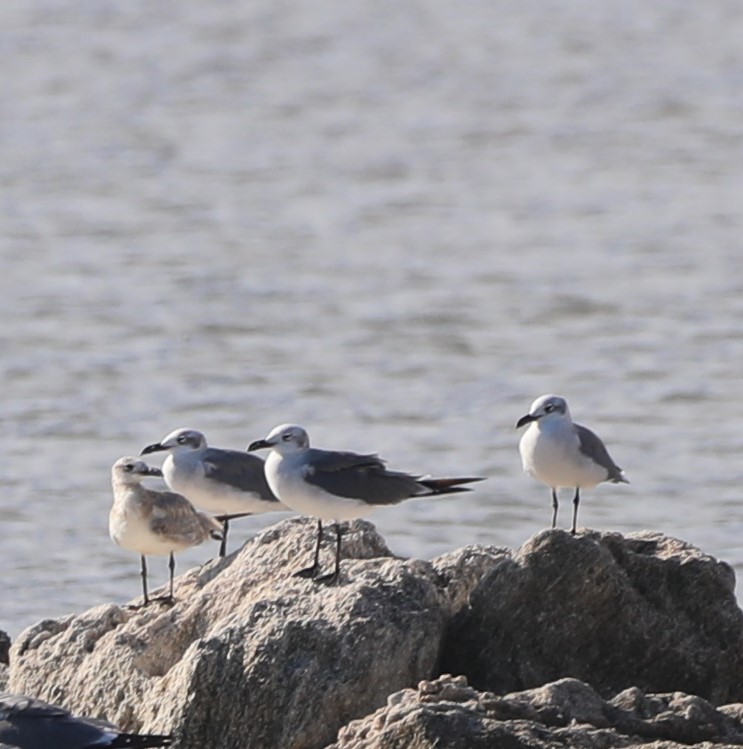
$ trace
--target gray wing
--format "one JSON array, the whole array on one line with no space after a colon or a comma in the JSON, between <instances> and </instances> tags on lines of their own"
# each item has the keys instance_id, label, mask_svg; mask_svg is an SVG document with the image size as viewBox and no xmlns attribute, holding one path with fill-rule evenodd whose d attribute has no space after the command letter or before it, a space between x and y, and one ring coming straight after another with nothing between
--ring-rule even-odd
<instances>
[{"instance_id":1,"label":"gray wing","mask_svg":"<svg viewBox=\"0 0 743 749\"><path fill-rule=\"evenodd\" d=\"M614 463L601 439L593 432L589 429L579 424L574 424L579 440L580 452L607 470L607 481L628 483L622 473L622 469Z\"/></svg>"},{"instance_id":2,"label":"gray wing","mask_svg":"<svg viewBox=\"0 0 743 749\"><path fill-rule=\"evenodd\" d=\"M113 725L102 722L75 718L67 710L24 696L5 693L0 696L0 742L22 749L75 749L90 746L109 735L113 738L119 732Z\"/></svg>"},{"instance_id":3,"label":"gray wing","mask_svg":"<svg viewBox=\"0 0 743 749\"><path fill-rule=\"evenodd\" d=\"M206 540L211 530L219 533L220 525L216 520L211 528L204 522L204 518L209 518L206 514L198 512L186 498L179 494L172 492L151 492L157 495L149 521L152 531L161 535L169 540L176 542L188 541L190 545L196 545Z\"/></svg>"},{"instance_id":4,"label":"gray wing","mask_svg":"<svg viewBox=\"0 0 743 749\"><path fill-rule=\"evenodd\" d=\"M279 502L269 487L265 477L264 462L260 457L244 452L211 448L207 448L203 456L203 461L206 477L234 487L242 491L251 492L257 495L265 501Z\"/></svg>"},{"instance_id":5,"label":"gray wing","mask_svg":"<svg viewBox=\"0 0 743 749\"><path fill-rule=\"evenodd\" d=\"M112 724L102 720L82 717L76 717L63 708L21 695L2 693L0 697L0 749L85 749L91 747L130 747L134 749L170 746L173 740L170 736L150 734L125 734Z\"/></svg>"},{"instance_id":6,"label":"gray wing","mask_svg":"<svg viewBox=\"0 0 743 749\"><path fill-rule=\"evenodd\" d=\"M427 488L420 484L417 477L405 473L388 471L383 461L376 455L363 455L350 452L340 452L311 449L308 453L307 465L304 478L306 482L337 496L358 499L370 504L379 505L395 504L407 498L428 492Z\"/></svg>"}]
</instances>

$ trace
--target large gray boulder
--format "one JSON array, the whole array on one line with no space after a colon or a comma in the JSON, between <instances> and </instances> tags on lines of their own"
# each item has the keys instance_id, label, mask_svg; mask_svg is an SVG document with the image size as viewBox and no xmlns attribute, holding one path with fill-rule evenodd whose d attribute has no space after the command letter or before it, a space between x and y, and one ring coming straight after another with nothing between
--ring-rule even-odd
<instances>
[{"instance_id":1,"label":"large gray boulder","mask_svg":"<svg viewBox=\"0 0 743 749\"><path fill-rule=\"evenodd\" d=\"M341 726L384 705L387 695L435 674L447 620L457 600L464 600L466 591L451 579L456 569L482 568L488 553L477 553L470 562L454 555L437 570L428 562L394 559L370 523L354 521L345 536L341 584L332 587L291 576L307 563L313 547L315 523L295 517L271 527L232 556L211 562L177 579L177 604L171 608L154 605L136 612L111 604L56 621L43 621L22 633L12 647L10 689L62 705L84 715L102 715L127 731L176 733L178 749L246 749L250 748L319 749L333 740Z\"/></svg>"},{"instance_id":2,"label":"large gray boulder","mask_svg":"<svg viewBox=\"0 0 743 749\"><path fill-rule=\"evenodd\" d=\"M503 559L487 573L450 624L442 658L442 670L466 675L475 688L503 693L534 687L568 676L586 681L606 697L633 686L647 692L683 691L706 698L716 705L743 699L743 616L734 596L735 577L731 568L684 542L648 531L624 537L616 533L588 532L574 536L558 529L537 534L509 559Z\"/></svg>"},{"instance_id":3,"label":"large gray boulder","mask_svg":"<svg viewBox=\"0 0 743 749\"><path fill-rule=\"evenodd\" d=\"M509 749L549 749L564 748L607 749L614 747L642 747L658 749L680 749L684 747L728 747L743 744L743 726L738 705L717 709L701 698L680 693L647 695L636 689L627 690L606 702L589 685L574 679L563 679L536 689L499 696L470 688L465 678L445 675L434 681L422 681L416 689L407 689L390 696L387 705L369 716L352 722L340 731L337 741L327 749L488 749L505 747Z\"/></svg>"}]
</instances>

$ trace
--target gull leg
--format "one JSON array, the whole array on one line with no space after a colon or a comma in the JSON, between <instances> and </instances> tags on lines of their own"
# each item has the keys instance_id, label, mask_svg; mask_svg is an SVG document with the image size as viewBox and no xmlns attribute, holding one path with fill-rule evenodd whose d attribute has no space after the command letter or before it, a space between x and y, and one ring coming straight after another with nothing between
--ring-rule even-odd
<instances>
[{"instance_id":1,"label":"gull leg","mask_svg":"<svg viewBox=\"0 0 743 749\"><path fill-rule=\"evenodd\" d=\"M222 539L220 546L219 553L219 557L223 557L226 555L227 539L228 532L229 528L229 516L225 516L223 520Z\"/></svg>"},{"instance_id":2,"label":"gull leg","mask_svg":"<svg viewBox=\"0 0 743 749\"><path fill-rule=\"evenodd\" d=\"M174 600L174 581L175 561L173 552L171 550L169 557L169 597L171 601Z\"/></svg>"},{"instance_id":3,"label":"gull leg","mask_svg":"<svg viewBox=\"0 0 743 749\"><path fill-rule=\"evenodd\" d=\"M336 551L334 572L315 578L315 582L320 582L330 584L336 583L339 578L340 569L341 547L342 532L339 524L335 522L334 526L336 533Z\"/></svg>"},{"instance_id":4,"label":"gull leg","mask_svg":"<svg viewBox=\"0 0 743 749\"><path fill-rule=\"evenodd\" d=\"M322 523L321 519L318 519L317 524L317 539L314 552L314 560L311 566L298 571L293 576L315 579L319 568L319 558L322 535Z\"/></svg>"},{"instance_id":5,"label":"gull leg","mask_svg":"<svg viewBox=\"0 0 743 749\"><path fill-rule=\"evenodd\" d=\"M142 606L147 606L150 602L149 596L147 594L147 561L143 553L139 555L140 562L139 573L142 577L142 595L143 601Z\"/></svg>"},{"instance_id":6,"label":"gull leg","mask_svg":"<svg viewBox=\"0 0 743 749\"><path fill-rule=\"evenodd\" d=\"M174 553L171 551L169 555L169 560L168 564L169 572L169 594L167 595L159 596L153 600L163 604L170 605L175 604L174 591L174 580L175 562Z\"/></svg>"},{"instance_id":7,"label":"gull leg","mask_svg":"<svg viewBox=\"0 0 743 749\"><path fill-rule=\"evenodd\" d=\"M143 596L143 604L135 604L127 605L126 608L133 611L136 611L149 605L150 601L148 596L147 581L147 572L146 559L144 555L140 555L141 564L140 567L140 574L142 582Z\"/></svg>"},{"instance_id":8,"label":"gull leg","mask_svg":"<svg viewBox=\"0 0 743 749\"><path fill-rule=\"evenodd\" d=\"M552 522L552 529L556 528L557 515L558 511L558 499L556 489L552 487L552 505L553 509Z\"/></svg>"},{"instance_id":9,"label":"gull leg","mask_svg":"<svg viewBox=\"0 0 743 749\"><path fill-rule=\"evenodd\" d=\"M571 532L574 536L576 534L577 520L578 508L580 500L579 487L576 487L576 491L573 500L573 520L572 525Z\"/></svg>"}]
</instances>

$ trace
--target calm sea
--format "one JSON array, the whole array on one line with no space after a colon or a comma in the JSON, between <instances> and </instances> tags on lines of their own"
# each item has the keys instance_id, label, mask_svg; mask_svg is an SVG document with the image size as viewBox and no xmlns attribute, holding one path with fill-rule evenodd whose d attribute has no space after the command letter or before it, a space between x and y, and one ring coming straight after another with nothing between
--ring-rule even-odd
<instances>
[{"instance_id":1,"label":"calm sea","mask_svg":"<svg viewBox=\"0 0 743 749\"><path fill-rule=\"evenodd\" d=\"M585 491L579 524L623 533L650 527L683 538L743 571L743 248L743 6L735 0L711 0L692 9L674 2L486 0L256 2L5 0L1 5L0 203L1 537L3 580L0 627L13 635L34 622L139 594L138 559L109 541L110 464L184 425L201 429L215 446L242 448L282 421L304 424L316 446L381 453L396 470L488 476L471 494L383 509L373 518L395 552L427 558L471 542L516 547L550 522L549 490L521 473L514 424L537 395L551 391L568 397L575 419L599 432L633 483ZM233 546L273 520L276 516L234 524ZM216 549L199 548L180 555L180 571L209 558ZM151 560L152 585L166 582L166 560ZM559 523L569 527L570 505L566 495Z\"/></svg>"}]
</instances>

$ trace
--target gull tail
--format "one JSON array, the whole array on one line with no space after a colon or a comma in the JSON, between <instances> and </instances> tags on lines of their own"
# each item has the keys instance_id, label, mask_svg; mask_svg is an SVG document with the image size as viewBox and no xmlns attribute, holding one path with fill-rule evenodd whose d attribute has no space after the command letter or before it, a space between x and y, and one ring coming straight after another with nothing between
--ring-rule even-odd
<instances>
[{"instance_id":1,"label":"gull tail","mask_svg":"<svg viewBox=\"0 0 743 749\"><path fill-rule=\"evenodd\" d=\"M609 468L609 475L607 480L613 483L625 483L630 484L629 480L625 476L623 469L618 466L614 465Z\"/></svg>"},{"instance_id":2,"label":"gull tail","mask_svg":"<svg viewBox=\"0 0 743 749\"><path fill-rule=\"evenodd\" d=\"M112 743L106 745L116 749L122 749L129 746L133 749L143 749L151 747L162 747L171 746L173 741L172 736L168 735L142 734L143 735L131 734L119 734Z\"/></svg>"},{"instance_id":3,"label":"gull tail","mask_svg":"<svg viewBox=\"0 0 743 749\"><path fill-rule=\"evenodd\" d=\"M460 485L485 480L485 477L466 477L462 478L421 478L417 482L430 490L432 494L446 494L471 491L471 487L464 487Z\"/></svg>"}]
</instances>

